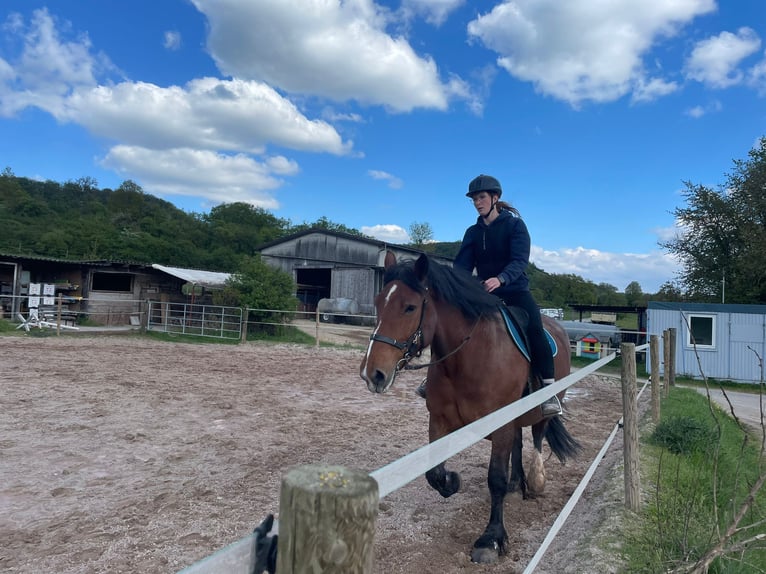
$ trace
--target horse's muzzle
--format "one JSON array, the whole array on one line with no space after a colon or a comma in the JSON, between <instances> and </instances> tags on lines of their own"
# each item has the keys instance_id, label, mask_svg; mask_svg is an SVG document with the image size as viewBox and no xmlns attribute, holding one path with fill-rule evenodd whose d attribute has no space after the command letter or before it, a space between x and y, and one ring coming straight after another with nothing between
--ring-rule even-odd
<instances>
[{"instance_id":1,"label":"horse's muzzle","mask_svg":"<svg viewBox=\"0 0 766 574\"><path fill-rule=\"evenodd\" d=\"M360 376L365 381L369 391L376 394L381 394L385 392L393 385L396 375L396 369L386 372L380 369L371 369L370 372L364 367L360 370Z\"/></svg>"}]
</instances>

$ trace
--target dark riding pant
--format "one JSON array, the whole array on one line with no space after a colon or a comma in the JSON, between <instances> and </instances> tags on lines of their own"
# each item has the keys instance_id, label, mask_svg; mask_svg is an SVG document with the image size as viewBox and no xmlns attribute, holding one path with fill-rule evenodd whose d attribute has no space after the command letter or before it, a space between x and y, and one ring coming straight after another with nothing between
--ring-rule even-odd
<instances>
[{"instance_id":1,"label":"dark riding pant","mask_svg":"<svg viewBox=\"0 0 766 574\"><path fill-rule=\"evenodd\" d=\"M532 366L538 370L542 379L554 379L554 363L550 345L545 335L539 308L533 297L529 291L518 291L504 294L503 299L506 305L523 308L529 316L527 330L530 348Z\"/></svg>"}]
</instances>

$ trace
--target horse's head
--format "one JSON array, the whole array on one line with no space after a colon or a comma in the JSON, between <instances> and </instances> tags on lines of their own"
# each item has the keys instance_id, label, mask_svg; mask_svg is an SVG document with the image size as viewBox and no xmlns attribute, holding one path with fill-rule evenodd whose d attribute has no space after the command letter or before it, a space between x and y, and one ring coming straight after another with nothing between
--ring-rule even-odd
<instances>
[{"instance_id":1,"label":"horse's head","mask_svg":"<svg viewBox=\"0 0 766 574\"><path fill-rule=\"evenodd\" d=\"M374 393L383 393L391 387L398 372L413 357L419 355L421 351L429 345L433 334L435 321L434 310L428 305L429 297L427 281L429 265L429 259L423 254L415 262L409 261L397 263L393 252L387 252L385 259L384 287L375 299L377 321L366 353L360 367L360 375L365 381L369 390Z\"/></svg>"}]
</instances>

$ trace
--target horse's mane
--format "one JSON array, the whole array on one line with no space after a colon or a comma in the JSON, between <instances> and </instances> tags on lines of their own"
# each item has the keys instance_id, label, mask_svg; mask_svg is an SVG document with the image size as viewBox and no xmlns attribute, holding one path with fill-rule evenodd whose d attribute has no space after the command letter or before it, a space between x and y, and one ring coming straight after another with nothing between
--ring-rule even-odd
<instances>
[{"instance_id":1,"label":"horse's mane","mask_svg":"<svg viewBox=\"0 0 766 574\"><path fill-rule=\"evenodd\" d=\"M394 280L400 280L408 287L419 293L424 293L426 285L435 299L456 307L468 320L476 320L482 315L487 318L495 317L501 301L498 297L487 292L478 279L462 269L450 267L439 263L429 258L427 278L427 285L421 284L416 274L414 260L404 260L388 268L384 275L384 284Z\"/></svg>"}]
</instances>

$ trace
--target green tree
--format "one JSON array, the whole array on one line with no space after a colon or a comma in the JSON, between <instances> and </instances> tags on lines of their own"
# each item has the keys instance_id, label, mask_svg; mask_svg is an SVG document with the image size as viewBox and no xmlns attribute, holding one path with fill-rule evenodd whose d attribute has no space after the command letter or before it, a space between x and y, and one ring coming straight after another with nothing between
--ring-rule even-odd
<instances>
[{"instance_id":1,"label":"green tree","mask_svg":"<svg viewBox=\"0 0 766 574\"><path fill-rule=\"evenodd\" d=\"M766 303L766 192L766 136L755 149L750 150L748 160L735 160L733 171L726 176L726 183L716 190L687 182L684 194L686 206L675 209L673 213L682 227L676 237L660 245L676 256L682 264L680 281L688 295L698 300L723 301L737 303Z\"/></svg>"},{"instance_id":2,"label":"green tree","mask_svg":"<svg viewBox=\"0 0 766 574\"><path fill-rule=\"evenodd\" d=\"M345 226L345 225L333 222L324 215L312 223L304 222L300 224L289 227L289 234L316 229L320 229L328 231L338 232L363 237L368 237L360 232L359 230Z\"/></svg>"},{"instance_id":3,"label":"green tree","mask_svg":"<svg viewBox=\"0 0 766 574\"><path fill-rule=\"evenodd\" d=\"M433 232L429 223L425 222L414 222L410 224L408 232L411 244L417 248L422 249L433 240Z\"/></svg>"},{"instance_id":4,"label":"green tree","mask_svg":"<svg viewBox=\"0 0 766 574\"><path fill-rule=\"evenodd\" d=\"M635 306L643 304L645 301L645 297L643 293L642 289L640 285L637 281L632 281L626 286L625 291L625 301L626 305L631 306Z\"/></svg>"},{"instance_id":5,"label":"green tree","mask_svg":"<svg viewBox=\"0 0 766 574\"><path fill-rule=\"evenodd\" d=\"M298 303L295 293L296 287L291 274L272 267L263 261L259 254L249 257L244 257L238 270L229 280L223 292L216 296L216 304L223 304L241 306L254 309L268 310L295 311ZM272 316L267 313L260 313L257 318L261 319Z\"/></svg>"},{"instance_id":6,"label":"green tree","mask_svg":"<svg viewBox=\"0 0 766 574\"><path fill-rule=\"evenodd\" d=\"M680 302L684 300L684 295L678 283L667 281L661 285L659 291L651 297L656 301L675 302Z\"/></svg>"}]
</instances>

